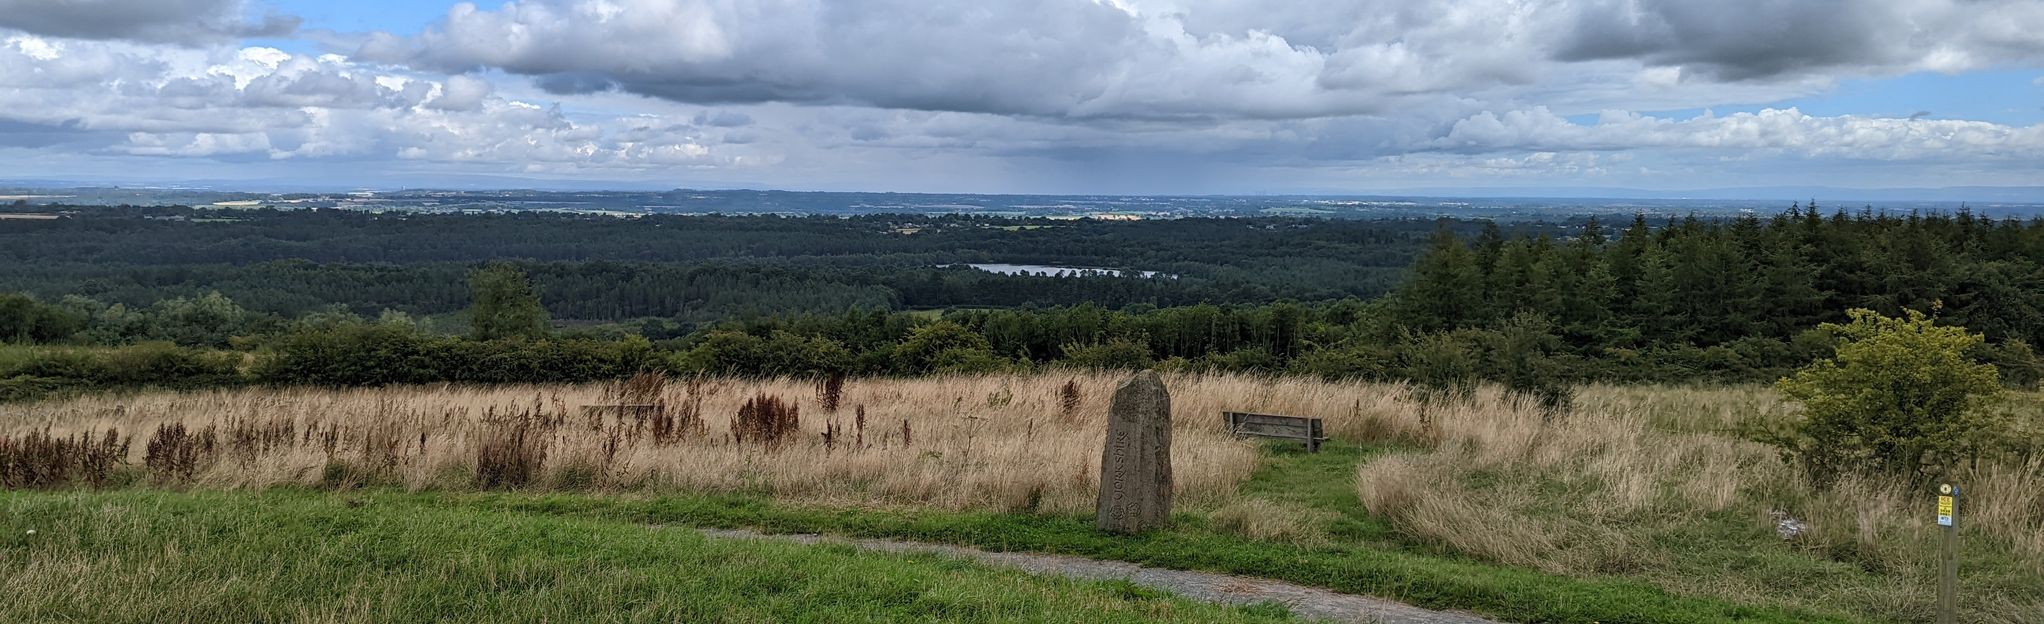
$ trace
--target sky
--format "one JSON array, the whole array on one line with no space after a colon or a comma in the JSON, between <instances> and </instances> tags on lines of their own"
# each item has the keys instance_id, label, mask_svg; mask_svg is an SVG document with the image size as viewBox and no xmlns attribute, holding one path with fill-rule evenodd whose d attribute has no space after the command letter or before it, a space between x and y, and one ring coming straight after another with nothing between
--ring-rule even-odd
<instances>
[{"instance_id":1,"label":"sky","mask_svg":"<svg viewBox=\"0 0 2044 624\"><path fill-rule=\"evenodd\" d=\"M925 192L1173 194L1364 193L1446 188L1608 187L1663 190L1779 186L1868 188L2044 185L2044 0L530 0L448 3L414 0L0 0L0 180L127 184L277 184L325 188L480 187L756 188Z\"/></svg>"}]
</instances>

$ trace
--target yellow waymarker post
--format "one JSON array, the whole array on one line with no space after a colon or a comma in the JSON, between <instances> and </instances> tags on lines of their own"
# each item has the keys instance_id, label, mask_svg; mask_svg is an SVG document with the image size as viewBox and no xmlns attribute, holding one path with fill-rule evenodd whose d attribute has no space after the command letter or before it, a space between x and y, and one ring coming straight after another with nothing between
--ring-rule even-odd
<instances>
[{"instance_id":1,"label":"yellow waymarker post","mask_svg":"<svg viewBox=\"0 0 2044 624\"><path fill-rule=\"evenodd\" d=\"M1940 624L1955 624L1957 582L1957 563L1956 511L1959 487L1946 483L1939 486L1937 501L1937 523L1942 529L1936 622Z\"/></svg>"}]
</instances>

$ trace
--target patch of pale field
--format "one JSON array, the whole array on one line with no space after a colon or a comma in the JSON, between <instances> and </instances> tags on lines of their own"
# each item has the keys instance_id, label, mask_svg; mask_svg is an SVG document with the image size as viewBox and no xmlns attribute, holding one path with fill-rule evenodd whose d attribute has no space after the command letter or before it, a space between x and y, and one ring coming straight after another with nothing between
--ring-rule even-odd
<instances>
[{"instance_id":1,"label":"patch of pale field","mask_svg":"<svg viewBox=\"0 0 2044 624\"><path fill-rule=\"evenodd\" d=\"M832 503L915 505L948 509L1027 510L1062 513L1092 510L1109 400L1122 375L1075 373L854 380L846 383L837 413L824 413L814 381L722 379L670 383L661 395L670 408L700 401L704 432L666 445L649 436L644 425L612 414L589 417L581 407L608 402L603 385L469 386L442 385L361 389L259 388L86 397L0 406L0 436L46 429L59 436L113 430L132 438L128 462L146 464L148 440L166 424L215 433L217 444L184 486L231 488L334 484L336 479L401 485L413 489L474 489L480 448L510 420L557 423L539 430L545 457L529 487L636 491L763 492L779 497ZM1182 508L1211 509L1226 505L1258 464L1257 443L1228 436L1220 423L1222 410L1248 410L1327 418L1334 437L1374 438L1372 420L1410 412L1402 387L1219 375L1179 375L1166 378L1173 400L1175 493ZM732 419L744 402L765 393L799 405L800 432L777 448L736 442L730 437ZM1077 407L1066 413L1061 390L1068 381L1079 389ZM827 446L822 433L834 424L840 432ZM866 413L863 429L855 422L860 408Z\"/></svg>"}]
</instances>

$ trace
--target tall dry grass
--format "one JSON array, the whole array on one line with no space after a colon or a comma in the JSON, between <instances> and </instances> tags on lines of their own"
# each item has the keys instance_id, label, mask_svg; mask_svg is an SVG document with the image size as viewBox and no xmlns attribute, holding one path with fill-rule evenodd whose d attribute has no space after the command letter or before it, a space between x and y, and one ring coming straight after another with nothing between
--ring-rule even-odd
<instances>
[{"instance_id":1,"label":"tall dry grass","mask_svg":"<svg viewBox=\"0 0 2044 624\"><path fill-rule=\"evenodd\" d=\"M844 380L834 392L819 392L814 381L714 379L668 383L656 391L613 384L489 387L435 386L370 389L249 389L96 397L0 406L0 437L47 429L58 435L116 430L142 441L127 459L159 482L187 487L258 488L286 484L325 486L392 484L414 489L532 488L769 493L776 496L829 502L925 505L943 508L1083 512L1093 507L1107 404L1120 375L1048 373L1034 376L958 376L918 379ZM1350 421L1361 387L1223 376L1173 376L1167 380L1174 399L1176 495L1184 508L1218 508L1235 498L1236 486L1258 467L1255 443L1231 438L1220 428L1220 411L1256 409ZM792 430L773 443L761 443L756 416L764 398L783 403L770 424ZM657 414L634 409L582 409L589 405L655 402L664 406ZM755 404L747 419L736 418L748 402ZM150 445L160 431L168 441Z\"/></svg>"},{"instance_id":2,"label":"tall dry grass","mask_svg":"<svg viewBox=\"0 0 2044 624\"><path fill-rule=\"evenodd\" d=\"M1576 575L1619 574L1653 579L1687 591L1748 599L1779 599L1793 592L1815 603L1869 605L1868 612L1915 620L1928 615L1937 540L1928 488L1899 478L1858 477L1818 490L1773 448L1738 436L1753 420L1788 418L1791 407L1766 388L1586 387L1567 417L1548 422L1539 406L1486 389L1469 400L1428 407L1426 420L1397 418L1398 399L1360 414L1370 425L1372 439L1412 443L1415 448L1376 459L1358 467L1358 492L1368 510L1391 521L1402 532L1489 560ZM2044 461L2006 455L1965 467L1951 478L1967 487L1961 520L1970 554L1973 621L2044 621ZM1871 582L1834 583L1797 576L1863 572ZM1783 519L1800 520L1806 529L1792 540L1781 540L1774 531ZM1727 553L1747 569L1722 571Z\"/></svg>"}]
</instances>

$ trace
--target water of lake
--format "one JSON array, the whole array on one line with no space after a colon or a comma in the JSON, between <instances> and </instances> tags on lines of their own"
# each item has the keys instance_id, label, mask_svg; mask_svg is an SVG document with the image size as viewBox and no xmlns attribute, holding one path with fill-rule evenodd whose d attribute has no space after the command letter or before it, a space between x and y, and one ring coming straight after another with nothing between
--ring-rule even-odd
<instances>
[{"instance_id":1,"label":"water of lake","mask_svg":"<svg viewBox=\"0 0 2044 624\"><path fill-rule=\"evenodd\" d=\"M1123 271L1111 269L1042 265L993 263L988 264L970 263L966 265L980 270L1007 275L1034 275L1064 277L1089 276L1121 276ZM1145 278L1163 277L1176 279L1177 275L1160 273L1155 271L1138 271L1138 275Z\"/></svg>"}]
</instances>

